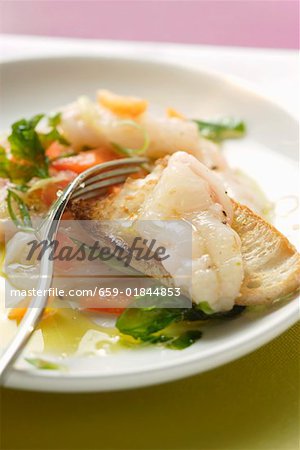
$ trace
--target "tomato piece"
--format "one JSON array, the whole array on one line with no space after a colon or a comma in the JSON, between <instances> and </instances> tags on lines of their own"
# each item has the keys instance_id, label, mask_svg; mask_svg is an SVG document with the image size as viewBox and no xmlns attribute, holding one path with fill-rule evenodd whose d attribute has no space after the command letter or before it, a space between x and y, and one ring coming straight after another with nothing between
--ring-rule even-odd
<instances>
[{"instance_id":1,"label":"tomato piece","mask_svg":"<svg viewBox=\"0 0 300 450\"><path fill-rule=\"evenodd\" d=\"M120 293L118 296L109 295L105 296L93 297L89 297L81 298L80 301L81 308L86 311L97 313L106 313L119 315L125 311L132 301L132 298Z\"/></svg>"},{"instance_id":2,"label":"tomato piece","mask_svg":"<svg viewBox=\"0 0 300 450\"><path fill-rule=\"evenodd\" d=\"M27 306L28 302L26 301L22 301L19 305L11 309L8 314L8 319L10 320L14 320L19 324L25 315L28 309ZM54 308L47 306L43 314L42 319L46 319L45 318L55 314L57 310Z\"/></svg>"},{"instance_id":3,"label":"tomato piece","mask_svg":"<svg viewBox=\"0 0 300 450\"><path fill-rule=\"evenodd\" d=\"M58 231L56 238L58 245L54 255L62 255L56 259L55 258L54 267L55 272L63 273L67 274L67 272L71 271L73 268L78 267L79 262L73 259L69 260L63 257L64 251L66 252L68 247L72 249L72 253L75 253L78 247L71 238L67 236L64 232Z\"/></svg>"},{"instance_id":4,"label":"tomato piece","mask_svg":"<svg viewBox=\"0 0 300 450\"><path fill-rule=\"evenodd\" d=\"M56 238L59 244L58 246L58 250L62 248L62 247L69 246L74 248L75 250L77 247L77 246L69 236L63 232L59 231L57 232L57 236Z\"/></svg>"},{"instance_id":5,"label":"tomato piece","mask_svg":"<svg viewBox=\"0 0 300 450\"><path fill-rule=\"evenodd\" d=\"M59 180L52 183L49 183L41 192L41 199L43 203L47 206L51 206L57 198L57 195L58 191L65 189L65 187L67 187L71 180L65 179L61 180Z\"/></svg>"},{"instance_id":6,"label":"tomato piece","mask_svg":"<svg viewBox=\"0 0 300 450\"><path fill-rule=\"evenodd\" d=\"M99 149L90 150L78 153L77 155L58 159L52 162L52 166L57 170L69 170L77 173L78 174L84 171L89 168L101 163L107 162L119 158L118 154L112 150L108 149L98 148Z\"/></svg>"},{"instance_id":7,"label":"tomato piece","mask_svg":"<svg viewBox=\"0 0 300 450\"><path fill-rule=\"evenodd\" d=\"M72 212L70 210L66 210L63 214L62 216L62 220L74 220L74 216Z\"/></svg>"},{"instance_id":8,"label":"tomato piece","mask_svg":"<svg viewBox=\"0 0 300 450\"><path fill-rule=\"evenodd\" d=\"M74 172L68 171L64 171L66 172L60 175L62 175L61 179L54 180L49 182L45 187L41 189L40 196L42 202L47 206L51 206L53 202L57 199L57 195L58 191L63 190L65 189L74 178L78 175Z\"/></svg>"},{"instance_id":9,"label":"tomato piece","mask_svg":"<svg viewBox=\"0 0 300 450\"><path fill-rule=\"evenodd\" d=\"M68 152L70 152L73 150L69 148L71 147L66 147L66 146L62 144L57 141L53 141L47 149L46 151L46 155L49 159L50 161L60 157Z\"/></svg>"}]
</instances>

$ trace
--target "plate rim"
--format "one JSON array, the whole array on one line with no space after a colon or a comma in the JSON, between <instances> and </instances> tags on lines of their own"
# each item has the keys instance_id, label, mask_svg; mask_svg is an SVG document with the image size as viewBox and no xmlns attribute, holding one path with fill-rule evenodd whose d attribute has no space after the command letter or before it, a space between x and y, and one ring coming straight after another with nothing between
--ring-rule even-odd
<instances>
[{"instance_id":1,"label":"plate rim","mask_svg":"<svg viewBox=\"0 0 300 450\"><path fill-rule=\"evenodd\" d=\"M292 302L286 305L284 321L281 314L273 320L272 325L267 327L262 324L237 343L227 345L224 350L218 349L203 360L199 359L199 355L195 353L179 360L171 361L165 366L143 369L133 372L126 371L115 374L99 375L85 373L69 374L44 372L35 370L14 369L13 373L8 376L8 382L5 387L29 390L55 392L88 392L117 391L145 387L177 380L190 376L206 372L236 360L260 348L270 342L298 322L300 311L300 298L296 297ZM177 372L173 371L176 367Z\"/></svg>"},{"instance_id":2,"label":"plate rim","mask_svg":"<svg viewBox=\"0 0 300 450\"><path fill-rule=\"evenodd\" d=\"M87 60L91 59L96 60L98 59L110 61L117 59L129 63L133 62L141 65L147 63L147 64L162 65L168 67L179 67L183 70L190 71L197 73L201 73L208 77L212 77L218 80L224 80L229 84L244 91L248 94L253 95L284 113L298 125L299 120L296 114L288 110L286 106L280 104L277 100L272 98L265 94L252 82L235 75L224 73L215 69L208 69L202 66L196 66L195 63L170 60L164 60L162 56L158 55L154 55L148 56L144 55L140 48L135 56L129 56L117 49L113 54L107 54L100 49L96 52L86 49L85 53L73 49L71 54L67 52L53 53L41 56L37 54L26 57L17 56L7 60L0 60L0 78L1 76L1 66L12 65L22 63L55 60L69 60L76 59Z\"/></svg>"}]
</instances>

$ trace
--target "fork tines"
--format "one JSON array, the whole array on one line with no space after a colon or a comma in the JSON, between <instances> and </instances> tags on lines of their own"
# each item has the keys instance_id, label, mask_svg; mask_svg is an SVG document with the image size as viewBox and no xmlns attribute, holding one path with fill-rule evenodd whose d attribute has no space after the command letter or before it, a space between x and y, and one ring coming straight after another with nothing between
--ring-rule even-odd
<instances>
[{"instance_id":1,"label":"fork tines","mask_svg":"<svg viewBox=\"0 0 300 450\"><path fill-rule=\"evenodd\" d=\"M92 167L89 172L86 171L82 182L72 195L72 199L88 199L102 195L106 192L108 187L125 182L129 175L136 173L140 170L140 166L148 161L148 159L143 157L138 157L134 158L125 158L104 163L99 166Z\"/></svg>"}]
</instances>

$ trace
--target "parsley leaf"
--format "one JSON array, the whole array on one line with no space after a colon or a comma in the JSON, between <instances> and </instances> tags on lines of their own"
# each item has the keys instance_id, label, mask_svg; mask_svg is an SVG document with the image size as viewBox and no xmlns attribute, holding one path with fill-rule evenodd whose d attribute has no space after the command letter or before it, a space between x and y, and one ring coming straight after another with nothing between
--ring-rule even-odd
<instances>
[{"instance_id":1,"label":"parsley leaf","mask_svg":"<svg viewBox=\"0 0 300 450\"><path fill-rule=\"evenodd\" d=\"M35 129L37 125L44 115L40 114L28 120L22 119L12 125L12 132L8 138L12 158L10 159L6 158L5 164L6 170L11 181L22 185L34 177L45 178L49 177L48 166L48 159L46 156L44 148L38 134Z\"/></svg>"},{"instance_id":2,"label":"parsley leaf","mask_svg":"<svg viewBox=\"0 0 300 450\"><path fill-rule=\"evenodd\" d=\"M167 345L167 347L172 349L181 350L186 348L190 346L202 337L202 332L199 330L187 330L177 337L174 337L176 338L170 340L170 341Z\"/></svg>"},{"instance_id":3,"label":"parsley leaf","mask_svg":"<svg viewBox=\"0 0 300 450\"><path fill-rule=\"evenodd\" d=\"M61 112L59 112L54 115L50 116L48 119L48 123L49 127L54 128L56 128L61 122Z\"/></svg>"},{"instance_id":4,"label":"parsley leaf","mask_svg":"<svg viewBox=\"0 0 300 450\"><path fill-rule=\"evenodd\" d=\"M116 324L118 330L124 334L130 335L136 339L140 339L143 341L152 341L153 337L153 334L163 329L172 323L181 319L182 317L182 310L175 308L158 308L154 307L153 309L145 308L127 308L118 318Z\"/></svg>"},{"instance_id":5,"label":"parsley leaf","mask_svg":"<svg viewBox=\"0 0 300 450\"><path fill-rule=\"evenodd\" d=\"M22 163L12 159L8 158L7 154L4 148L0 147L0 178L8 178L11 182L16 183L16 186L21 187L25 186L27 181L29 181L32 177L32 169L31 165L25 165Z\"/></svg>"},{"instance_id":6,"label":"parsley leaf","mask_svg":"<svg viewBox=\"0 0 300 450\"><path fill-rule=\"evenodd\" d=\"M234 317L242 312L245 308L235 305L232 310L226 313L219 313L207 314L195 305L191 305L190 301L184 297L158 297L154 300L152 296L146 296L139 297L119 316L116 322L116 327L122 334L131 336L136 339L144 343L153 344L164 344L167 348L174 349L183 349L188 347L202 337L202 332L195 328L189 329L193 322L197 322L215 319L225 319Z\"/></svg>"},{"instance_id":7,"label":"parsley leaf","mask_svg":"<svg viewBox=\"0 0 300 450\"><path fill-rule=\"evenodd\" d=\"M202 136L206 138L214 141L219 142L226 139L239 138L244 136L246 132L246 126L243 121L232 118L223 118L217 121L211 121L193 120L198 126L199 131Z\"/></svg>"},{"instance_id":8,"label":"parsley leaf","mask_svg":"<svg viewBox=\"0 0 300 450\"><path fill-rule=\"evenodd\" d=\"M6 152L4 148L2 147L0 147L0 178L9 178L9 173L8 162Z\"/></svg>"},{"instance_id":9,"label":"parsley leaf","mask_svg":"<svg viewBox=\"0 0 300 450\"><path fill-rule=\"evenodd\" d=\"M18 186L23 186L34 177L41 178L49 178L49 162L46 154L46 150L51 143L55 141L67 146L69 143L61 134L57 128L61 119L61 112L48 118L48 124L51 130L46 133L38 133L35 128L43 117L44 119L44 114L39 114L28 120L22 119L16 122L12 126L11 133L8 138L10 146L10 154L4 148L0 146L0 177L7 178L13 183Z\"/></svg>"},{"instance_id":10,"label":"parsley leaf","mask_svg":"<svg viewBox=\"0 0 300 450\"><path fill-rule=\"evenodd\" d=\"M48 133L39 135L44 147L47 148L52 142L56 141L63 145L68 146L70 145L69 141L59 132L57 128L59 125L61 121L61 114L59 111L58 113L48 118L48 126L53 129L51 129Z\"/></svg>"}]
</instances>

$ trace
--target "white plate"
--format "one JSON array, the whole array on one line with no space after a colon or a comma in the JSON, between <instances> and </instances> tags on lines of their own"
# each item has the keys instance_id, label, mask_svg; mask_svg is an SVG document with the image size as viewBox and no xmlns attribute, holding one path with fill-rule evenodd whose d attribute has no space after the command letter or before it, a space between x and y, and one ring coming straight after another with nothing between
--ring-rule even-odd
<instances>
[{"instance_id":1,"label":"white plate","mask_svg":"<svg viewBox=\"0 0 300 450\"><path fill-rule=\"evenodd\" d=\"M287 215L288 210L293 209L297 192L297 171L298 129L296 120L278 106L227 77L202 70L158 61L135 59L79 56L17 61L1 64L1 129L8 127L14 120L41 112L45 112L71 101L81 94L86 94L92 97L100 86L126 94L132 94L148 98L157 109L172 106L193 118L221 115L233 115L244 119L248 127L248 135L246 139L228 142L225 149L232 164L245 169L259 182L271 200L276 202L280 213L275 223L295 244L299 210ZM241 357L266 343L287 329L298 320L299 304L296 298L289 303L277 305L263 312L247 312L231 321L205 326L203 339L184 351L173 351L156 347L131 351L124 351L106 356L71 358L67 362L70 371L64 373L24 369L21 363L10 375L7 381L8 386L26 389L50 391L95 391L131 388L159 383L202 372Z\"/></svg>"}]
</instances>

